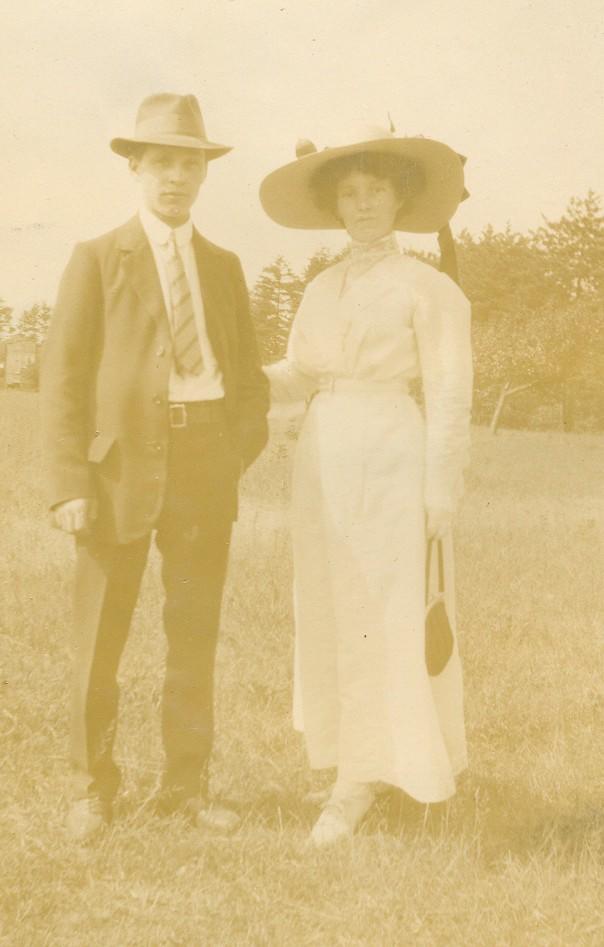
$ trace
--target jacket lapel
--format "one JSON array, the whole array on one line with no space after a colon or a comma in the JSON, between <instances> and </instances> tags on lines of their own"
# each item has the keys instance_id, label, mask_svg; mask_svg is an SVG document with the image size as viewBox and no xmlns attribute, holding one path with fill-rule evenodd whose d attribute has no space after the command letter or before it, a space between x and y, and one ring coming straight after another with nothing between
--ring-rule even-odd
<instances>
[{"instance_id":1,"label":"jacket lapel","mask_svg":"<svg viewBox=\"0 0 604 947\"><path fill-rule=\"evenodd\" d=\"M137 215L121 229L118 244L122 257L121 265L123 277L137 294L145 310L170 333L170 328L159 277L151 247ZM206 328L211 346L219 366L223 372L227 360L228 344L224 315L226 286L224 280L219 256L194 228L193 233L193 244L203 302Z\"/></svg>"},{"instance_id":2,"label":"jacket lapel","mask_svg":"<svg viewBox=\"0 0 604 947\"><path fill-rule=\"evenodd\" d=\"M122 256L122 265L124 277L137 294L145 310L159 323L169 330L168 316L166 312L162 290L152 250L138 217L135 217L126 224L122 230L119 240L119 246Z\"/></svg>"}]
</instances>

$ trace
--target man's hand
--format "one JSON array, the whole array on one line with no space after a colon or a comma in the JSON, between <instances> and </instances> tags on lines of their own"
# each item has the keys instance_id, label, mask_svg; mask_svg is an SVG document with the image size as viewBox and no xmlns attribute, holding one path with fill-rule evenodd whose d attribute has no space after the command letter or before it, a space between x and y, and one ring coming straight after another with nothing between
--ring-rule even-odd
<instances>
[{"instance_id":1,"label":"man's hand","mask_svg":"<svg viewBox=\"0 0 604 947\"><path fill-rule=\"evenodd\" d=\"M53 509L51 513L53 524L56 528L71 534L80 534L89 531L97 517L98 507L96 499L88 498L75 498L60 504Z\"/></svg>"},{"instance_id":2,"label":"man's hand","mask_svg":"<svg viewBox=\"0 0 604 947\"><path fill-rule=\"evenodd\" d=\"M435 508L427 509L427 532L428 538L435 539L442 539L450 532L453 522L454 514L446 510Z\"/></svg>"}]
</instances>

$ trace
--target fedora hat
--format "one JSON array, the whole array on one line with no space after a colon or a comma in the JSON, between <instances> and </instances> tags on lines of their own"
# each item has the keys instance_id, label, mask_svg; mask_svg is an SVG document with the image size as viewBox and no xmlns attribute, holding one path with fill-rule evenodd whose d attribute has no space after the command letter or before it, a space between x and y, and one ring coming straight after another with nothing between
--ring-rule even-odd
<instances>
[{"instance_id":1,"label":"fedora hat","mask_svg":"<svg viewBox=\"0 0 604 947\"><path fill-rule=\"evenodd\" d=\"M111 139L110 147L116 153L124 157L130 157L134 146L147 144L164 145L203 150L208 160L220 157L232 150L230 147L215 143L207 139L201 111L196 97L192 95L179 95L168 93L158 93L145 98L139 108L133 138L119 137Z\"/></svg>"},{"instance_id":2,"label":"fedora hat","mask_svg":"<svg viewBox=\"0 0 604 947\"><path fill-rule=\"evenodd\" d=\"M381 153L405 158L419 165L423 173L423 186L409 208L403 207L395 221L395 229L408 232L427 233L440 231L452 217L461 201L469 195L464 186L464 165L466 159L441 142L423 137L396 137L393 132L381 127L366 127L356 134L351 142L318 150L312 142L305 140L298 143L296 160L277 169L264 178L260 187L260 200L265 211L276 222L288 227L303 229L343 229L343 224L328 209L318 207L314 200L311 183L318 170L333 159L365 152Z\"/></svg>"}]
</instances>

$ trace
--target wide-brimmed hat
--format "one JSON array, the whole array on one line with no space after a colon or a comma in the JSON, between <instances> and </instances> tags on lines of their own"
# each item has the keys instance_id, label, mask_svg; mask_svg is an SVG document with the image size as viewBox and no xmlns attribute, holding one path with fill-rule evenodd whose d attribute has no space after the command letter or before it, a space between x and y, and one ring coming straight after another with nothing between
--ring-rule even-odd
<instances>
[{"instance_id":1,"label":"wide-brimmed hat","mask_svg":"<svg viewBox=\"0 0 604 947\"><path fill-rule=\"evenodd\" d=\"M145 144L164 145L203 150L208 160L220 157L231 151L231 147L212 142L207 138L201 111L195 95L180 95L168 93L158 93L145 98L139 108L137 115L134 136L130 138L124 137L113 138L110 143L111 150L124 157L130 157L134 146Z\"/></svg>"},{"instance_id":2,"label":"wide-brimmed hat","mask_svg":"<svg viewBox=\"0 0 604 947\"><path fill-rule=\"evenodd\" d=\"M418 164L422 168L423 186L407 208L403 207L395 222L395 229L408 232L423 233L438 232L448 223L460 203L468 194L464 186L464 170L465 158L441 142L423 137L397 137L385 128L370 127L363 129L345 144L326 147L319 152L311 141L304 140L298 143L296 160L277 169L264 178L260 187L260 199L265 212L276 222L288 227L303 229L343 229L343 224L326 208L319 208L315 202L310 182L319 169L333 159L364 152L380 153L400 156Z\"/></svg>"}]
</instances>

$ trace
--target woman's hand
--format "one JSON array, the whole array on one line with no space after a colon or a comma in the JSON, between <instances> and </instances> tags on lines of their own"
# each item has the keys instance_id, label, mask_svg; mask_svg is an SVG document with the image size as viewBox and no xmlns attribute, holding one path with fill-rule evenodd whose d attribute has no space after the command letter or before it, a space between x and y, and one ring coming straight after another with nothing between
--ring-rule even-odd
<instances>
[{"instance_id":1,"label":"woman's hand","mask_svg":"<svg viewBox=\"0 0 604 947\"><path fill-rule=\"evenodd\" d=\"M450 532L453 522L454 514L447 510L436 508L427 509L427 522L426 529L428 538L435 539L442 539Z\"/></svg>"}]
</instances>

